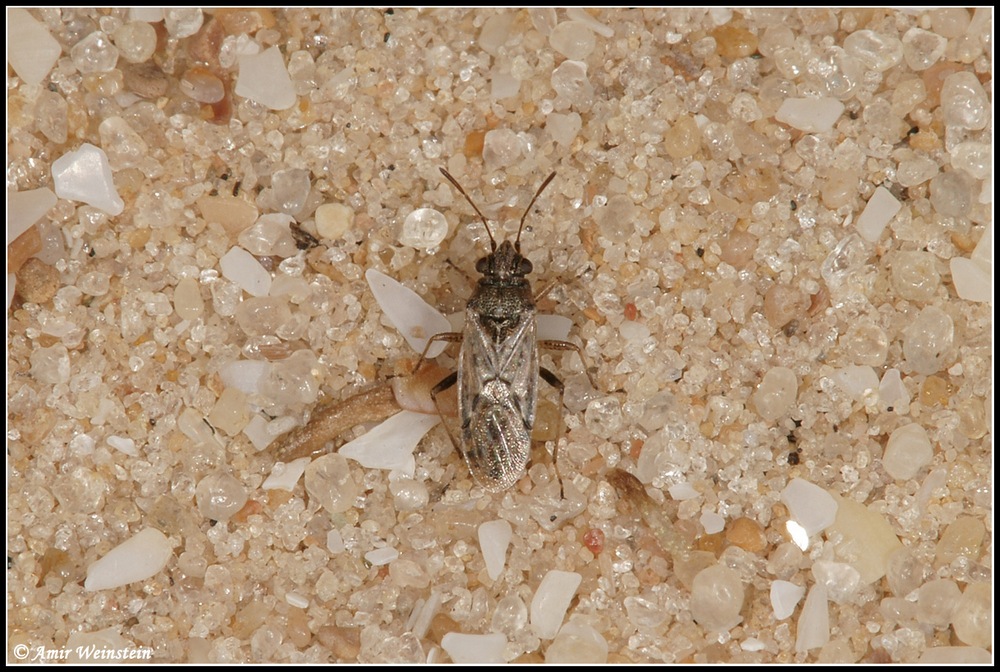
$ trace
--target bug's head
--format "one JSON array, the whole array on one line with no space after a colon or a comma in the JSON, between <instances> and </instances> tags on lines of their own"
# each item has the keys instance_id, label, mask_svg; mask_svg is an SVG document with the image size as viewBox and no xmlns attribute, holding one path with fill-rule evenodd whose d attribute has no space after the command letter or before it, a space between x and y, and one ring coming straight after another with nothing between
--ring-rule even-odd
<instances>
[{"instance_id":1,"label":"bug's head","mask_svg":"<svg viewBox=\"0 0 1000 672\"><path fill-rule=\"evenodd\" d=\"M449 174L444 168L440 168L441 173L453 184L466 199L480 217L488 234L491 246L490 254L477 260L476 269L482 275L502 281L517 280L521 279L532 271L532 265L530 261L522 256L520 252L520 236L527 216L535 202L542 192L555 177L554 172L549 175L536 192L521 218L517 236L514 241L504 241L498 246L485 217L454 177Z\"/></svg>"},{"instance_id":2,"label":"bug's head","mask_svg":"<svg viewBox=\"0 0 1000 672\"><path fill-rule=\"evenodd\" d=\"M480 274L497 279L501 281L517 280L532 272L533 267L531 262L520 254L519 245L508 240L495 247L490 254L479 259L476 265L476 269Z\"/></svg>"}]
</instances>

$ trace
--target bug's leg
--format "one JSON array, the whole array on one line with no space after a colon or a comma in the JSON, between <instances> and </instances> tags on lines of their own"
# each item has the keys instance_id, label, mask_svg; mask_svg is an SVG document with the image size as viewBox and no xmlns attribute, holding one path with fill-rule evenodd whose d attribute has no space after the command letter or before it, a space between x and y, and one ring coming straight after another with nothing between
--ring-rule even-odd
<instances>
[{"instance_id":1,"label":"bug's leg","mask_svg":"<svg viewBox=\"0 0 1000 672\"><path fill-rule=\"evenodd\" d=\"M553 452L553 463L558 481L560 486L560 499L564 498L563 480L559 471L558 463L559 439L562 434L563 404L565 389L565 385L561 379L557 377L554 373L543 367L539 367L539 374L546 382L557 390L559 394L559 413L556 426L555 441Z\"/></svg>"},{"instance_id":2,"label":"bug's leg","mask_svg":"<svg viewBox=\"0 0 1000 672\"><path fill-rule=\"evenodd\" d=\"M559 281L558 279L554 279L545 285L534 295L533 299L536 303L546 295L557 285Z\"/></svg>"},{"instance_id":3,"label":"bug's leg","mask_svg":"<svg viewBox=\"0 0 1000 672\"><path fill-rule=\"evenodd\" d=\"M552 350L571 351L576 351L579 355L583 363L585 372L591 385L595 390L599 389L591 373L589 364L581 348L574 343L560 340L540 340L538 343L539 347Z\"/></svg>"},{"instance_id":4,"label":"bug's leg","mask_svg":"<svg viewBox=\"0 0 1000 672\"><path fill-rule=\"evenodd\" d=\"M460 332L443 332L434 335L429 339L414 369L414 373L419 370L426 358L428 352L432 344L437 341L460 342L463 340L463 334ZM441 391L442 391L451 385L446 385ZM451 384L454 384L454 379Z\"/></svg>"},{"instance_id":5,"label":"bug's leg","mask_svg":"<svg viewBox=\"0 0 1000 672\"><path fill-rule=\"evenodd\" d=\"M455 385L457 381L458 373L452 372L433 387L430 392L431 397L439 414L439 416L448 436L456 450L462 455L462 452L459 444L455 438L445 419L445 416L440 406L438 399L438 395Z\"/></svg>"}]
</instances>

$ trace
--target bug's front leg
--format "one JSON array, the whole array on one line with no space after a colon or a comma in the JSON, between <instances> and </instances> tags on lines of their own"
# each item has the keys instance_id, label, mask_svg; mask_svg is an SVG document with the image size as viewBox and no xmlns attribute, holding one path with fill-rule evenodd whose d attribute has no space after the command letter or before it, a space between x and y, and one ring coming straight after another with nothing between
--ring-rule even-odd
<instances>
[{"instance_id":1,"label":"bug's front leg","mask_svg":"<svg viewBox=\"0 0 1000 672\"><path fill-rule=\"evenodd\" d=\"M419 369L427 357L427 354L432 344L438 341L445 341L455 343L462 342L463 338L462 332L443 332L434 335L429 339L420 357L414 370L415 374ZM448 387L447 385L442 391Z\"/></svg>"}]
</instances>

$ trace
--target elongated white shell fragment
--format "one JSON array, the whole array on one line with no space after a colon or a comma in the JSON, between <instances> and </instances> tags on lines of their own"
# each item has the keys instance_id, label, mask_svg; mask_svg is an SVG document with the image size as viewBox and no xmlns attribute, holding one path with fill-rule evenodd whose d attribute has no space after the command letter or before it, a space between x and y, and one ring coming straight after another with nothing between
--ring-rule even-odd
<instances>
[{"instance_id":1,"label":"elongated white shell fragment","mask_svg":"<svg viewBox=\"0 0 1000 672\"><path fill-rule=\"evenodd\" d=\"M146 528L112 549L104 556L89 566L84 586L85 591L94 591L117 587L146 579L156 574L164 568L172 554L172 547L166 536L156 528Z\"/></svg>"},{"instance_id":2,"label":"elongated white shell fragment","mask_svg":"<svg viewBox=\"0 0 1000 672\"><path fill-rule=\"evenodd\" d=\"M365 276L378 303L389 320L417 353L422 353L430 338L436 334L452 331L450 323L442 314L423 300L420 296L391 277L374 269L368 269ZM437 342L427 353L428 358L438 357L447 345L447 342Z\"/></svg>"}]
</instances>

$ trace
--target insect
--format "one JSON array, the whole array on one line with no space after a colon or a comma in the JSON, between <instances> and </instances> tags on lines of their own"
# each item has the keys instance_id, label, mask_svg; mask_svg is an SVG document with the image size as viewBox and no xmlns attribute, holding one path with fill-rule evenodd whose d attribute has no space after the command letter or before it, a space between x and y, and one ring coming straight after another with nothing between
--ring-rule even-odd
<instances>
[{"instance_id":1,"label":"insect","mask_svg":"<svg viewBox=\"0 0 1000 672\"><path fill-rule=\"evenodd\" d=\"M441 167L441 172L465 198L482 220L490 241L490 253L477 261L476 270L482 275L466 308L466 322L462 332L444 332L431 337L417 367L423 362L428 348L435 341L462 342L458 370L448 375L432 388L431 396L444 420L437 396L457 383L461 441L456 440L447 422L443 423L450 439L464 459L475 480L486 490L496 493L509 488L524 474L531 450L531 434L536 415L537 383L539 376L559 391L561 408L565 385L555 374L539 365L538 347L581 352L577 345L565 341L537 339L535 297L526 276L533 271L532 263L521 254L520 237L528 214L537 199L556 176L553 172L543 181L522 216L515 241L505 240L498 245L486 218L454 177Z\"/></svg>"}]
</instances>

